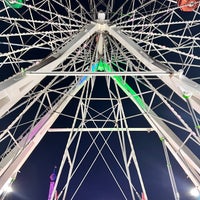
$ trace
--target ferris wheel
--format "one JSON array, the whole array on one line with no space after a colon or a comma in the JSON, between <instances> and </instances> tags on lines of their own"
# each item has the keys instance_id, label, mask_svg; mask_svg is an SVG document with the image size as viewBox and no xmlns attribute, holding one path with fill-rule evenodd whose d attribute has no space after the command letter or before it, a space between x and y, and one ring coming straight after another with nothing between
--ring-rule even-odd
<instances>
[{"instance_id":1,"label":"ferris wheel","mask_svg":"<svg viewBox=\"0 0 200 200\"><path fill-rule=\"evenodd\" d=\"M191 182L197 190L200 190L200 162L199 158L200 132L200 14L199 1L149 0L90 0L86 1L76 0L0 0L0 140L0 198L4 199L6 195L5 188L17 182L19 171L37 147L42 146L41 141L50 135L56 141L61 135L64 146L61 157L57 158L57 174L48 200L67 199L80 199L81 189L86 184L93 170L97 166L99 175L103 165L112 180L113 188L118 190L119 199L146 200L151 200L161 184L158 180L156 189L150 186L146 177L151 174L150 168L157 162L153 163L147 157L153 157L152 153L155 146L159 146L159 151L154 155L165 163L163 169L169 174L167 182L171 185L171 196L163 195L167 199L180 200L181 194L176 167L183 172L184 180ZM51 150L44 150L50 154L54 148L59 148L60 143L55 143ZM42 159L38 154L38 159Z\"/></svg>"}]
</instances>

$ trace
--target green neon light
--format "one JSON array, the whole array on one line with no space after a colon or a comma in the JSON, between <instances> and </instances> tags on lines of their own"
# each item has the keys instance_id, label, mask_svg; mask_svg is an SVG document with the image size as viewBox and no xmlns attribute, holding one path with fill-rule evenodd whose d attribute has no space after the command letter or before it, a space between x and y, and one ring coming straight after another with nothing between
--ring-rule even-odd
<instances>
[{"instance_id":1,"label":"green neon light","mask_svg":"<svg viewBox=\"0 0 200 200\"><path fill-rule=\"evenodd\" d=\"M145 110L146 107L144 102L143 101L135 91L125 82L121 76L111 76L113 80L115 80L118 85L129 97L134 98L135 102L143 109ZM98 64L97 70L100 71L114 72L114 70L109 66L111 65L109 65L101 60L100 60Z\"/></svg>"},{"instance_id":2,"label":"green neon light","mask_svg":"<svg viewBox=\"0 0 200 200\"><path fill-rule=\"evenodd\" d=\"M183 93L183 98L188 99L190 98L190 95L184 94Z\"/></svg>"},{"instance_id":3,"label":"green neon light","mask_svg":"<svg viewBox=\"0 0 200 200\"><path fill-rule=\"evenodd\" d=\"M161 142L164 142L165 139L166 138L162 137L160 138Z\"/></svg>"},{"instance_id":4,"label":"green neon light","mask_svg":"<svg viewBox=\"0 0 200 200\"><path fill-rule=\"evenodd\" d=\"M22 8L25 1L26 0L14 0L16 1L10 0L5 0L5 3L10 7L16 9Z\"/></svg>"},{"instance_id":5,"label":"green neon light","mask_svg":"<svg viewBox=\"0 0 200 200\"><path fill-rule=\"evenodd\" d=\"M101 59L98 64L96 65L98 65L97 68L98 71L105 71L105 66L106 62L105 64Z\"/></svg>"}]
</instances>

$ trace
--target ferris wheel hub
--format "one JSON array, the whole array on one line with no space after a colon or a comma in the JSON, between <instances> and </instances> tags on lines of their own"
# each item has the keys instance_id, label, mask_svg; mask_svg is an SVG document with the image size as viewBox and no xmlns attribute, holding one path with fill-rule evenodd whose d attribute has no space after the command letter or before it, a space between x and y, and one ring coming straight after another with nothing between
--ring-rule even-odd
<instances>
[{"instance_id":1,"label":"ferris wheel hub","mask_svg":"<svg viewBox=\"0 0 200 200\"><path fill-rule=\"evenodd\" d=\"M99 11L101 12L98 12L98 20L102 22L106 21L105 20L105 13L103 11Z\"/></svg>"}]
</instances>

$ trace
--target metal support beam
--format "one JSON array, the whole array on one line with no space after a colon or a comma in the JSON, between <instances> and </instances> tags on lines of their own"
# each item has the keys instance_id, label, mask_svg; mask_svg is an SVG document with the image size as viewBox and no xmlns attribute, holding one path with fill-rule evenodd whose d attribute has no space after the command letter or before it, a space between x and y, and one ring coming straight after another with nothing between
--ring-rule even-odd
<instances>
[{"instance_id":1,"label":"metal support beam","mask_svg":"<svg viewBox=\"0 0 200 200\"><path fill-rule=\"evenodd\" d=\"M161 71L150 72L152 71L140 72L129 72L131 71L123 72L43 72L31 71L27 71L26 74L28 76L62 76L168 76L172 73L169 72Z\"/></svg>"},{"instance_id":2,"label":"metal support beam","mask_svg":"<svg viewBox=\"0 0 200 200\"><path fill-rule=\"evenodd\" d=\"M109 132L124 131L128 131L126 130L133 132L150 132L155 130L152 128L107 128L109 127L105 128L78 128L80 129L76 128L51 128L47 131L50 132L69 132L73 131L75 132L79 131L84 132L107 132L111 131Z\"/></svg>"},{"instance_id":3,"label":"metal support beam","mask_svg":"<svg viewBox=\"0 0 200 200\"><path fill-rule=\"evenodd\" d=\"M125 81L123 81L122 77L117 77L113 76L112 78L117 84L132 101L138 108L146 119L157 133L160 138L164 138L166 142L166 145L172 154L188 176L197 188L200 188L200 161L197 157L188 147L184 145L183 147L183 143L176 135L159 117L154 111L149 108L146 104ZM101 63L106 71L113 71L109 65L105 63Z\"/></svg>"},{"instance_id":4,"label":"metal support beam","mask_svg":"<svg viewBox=\"0 0 200 200\"><path fill-rule=\"evenodd\" d=\"M14 105L26 94L34 87L43 79L44 79L46 75L36 76L26 76L24 72L21 73L16 75L0 83L0 117L5 113ZM66 44L61 46L61 48L54 51L54 52L44 59L39 63L35 65L30 67L28 70L40 72L40 73L45 72L51 72L60 64L75 50L82 44L92 35L99 29L99 25L97 24L91 24L87 26L69 42Z\"/></svg>"},{"instance_id":5,"label":"metal support beam","mask_svg":"<svg viewBox=\"0 0 200 200\"><path fill-rule=\"evenodd\" d=\"M49 129L58 117L59 115L73 97L83 86L87 81L89 79L87 78L83 80L85 81L80 81L75 85L67 92L67 91L63 94L65 94L54 106L45 116L41 118L41 119L32 129L28 134L28 139L26 134L19 144L23 144L24 145L19 145L25 147L22 149L18 149L14 152L12 151L7 154L7 155L9 159L5 157L0 163L1 168L0 171L0 188L4 187L3 186L9 178L15 176L24 163L36 147ZM7 161L6 163L3 161ZM11 154L13 155L8 155Z\"/></svg>"},{"instance_id":6,"label":"metal support beam","mask_svg":"<svg viewBox=\"0 0 200 200\"><path fill-rule=\"evenodd\" d=\"M190 102L193 109L200 113L200 85L197 83L191 80L182 74L184 72L180 71L178 76L177 73L179 72L173 71L172 71L164 65L158 62L145 53L144 51L139 45L129 38L116 27L112 26L105 26L105 28L108 32L109 34L115 38L131 53L150 70L153 72L154 71L162 70L164 72L171 72L171 75L167 76L163 76L157 75L160 79L174 91L178 95L183 99L185 100L183 96L184 93L190 93L191 95Z\"/></svg>"}]
</instances>

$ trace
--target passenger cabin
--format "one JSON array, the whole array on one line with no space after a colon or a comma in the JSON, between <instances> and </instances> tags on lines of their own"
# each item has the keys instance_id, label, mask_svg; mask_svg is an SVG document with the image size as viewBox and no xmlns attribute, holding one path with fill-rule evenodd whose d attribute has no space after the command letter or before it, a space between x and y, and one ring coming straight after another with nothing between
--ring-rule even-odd
<instances>
[{"instance_id":1,"label":"passenger cabin","mask_svg":"<svg viewBox=\"0 0 200 200\"><path fill-rule=\"evenodd\" d=\"M25 1L26 0L5 0L5 3L10 7L16 9L22 8Z\"/></svg>"},{"instance_id":2,"label":"passenger cabin","mask_svg":"<svg viewBox=\"0 0 200 200\"><path fill-rule=\"evenodd\" d=\"M190 12L195 10L199 5L199 0L178 0L178 5L182 11L186 12Z\"/></svg>"}]
</instances>

